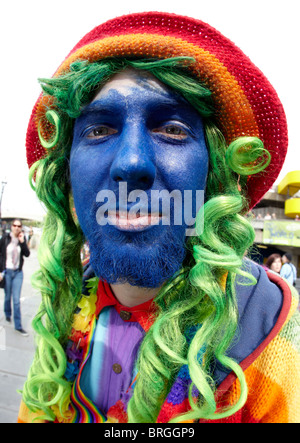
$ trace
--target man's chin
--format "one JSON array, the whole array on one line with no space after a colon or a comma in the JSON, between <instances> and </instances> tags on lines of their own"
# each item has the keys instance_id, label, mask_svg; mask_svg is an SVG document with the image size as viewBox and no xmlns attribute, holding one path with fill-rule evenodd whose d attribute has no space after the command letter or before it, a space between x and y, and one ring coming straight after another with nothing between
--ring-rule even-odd
<instances>
[{"instance_id":1,"label":"man's chin","mask_svg":"<svg viewBox=\"0 0 300 443\"><path fill-rule=\"evenodd\" d=\"M163 235L159 237L159 241L153 237L152 242L134 238L130 241L126 242L116 242L106 236L89 239L91 256L90 262L95 274L101 279L111 284L118 283L128 283L132 285L147 288L157 288L164 282L170 278L180 269L185 253L184 241L180 241L170 231L166 231Z\"/></svg>"}]
</instances>

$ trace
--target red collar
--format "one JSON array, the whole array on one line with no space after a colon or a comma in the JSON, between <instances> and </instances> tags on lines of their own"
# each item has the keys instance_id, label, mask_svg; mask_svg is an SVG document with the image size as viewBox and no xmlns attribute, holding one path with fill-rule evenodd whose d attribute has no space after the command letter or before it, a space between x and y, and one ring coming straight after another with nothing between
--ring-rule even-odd
<instances>
[{"instance_id":1,"label":"red collar","mask_svg":"<svg viewBox=\"0 0 300 443\"><path fill-rule=\"evenodd\" d=\"M98 286L97 294L97 298L96 315L98 316L103 309L108 306L113 306L120 315L121 318L126 322L138 322L146 332L150 328L154 321L154 314L156 310L156 306L153 302L153 299L139 305L132 307L128 307L121 305L115 297L110 287L107 283L100 280Z\"/></svg>"}]
</instances>

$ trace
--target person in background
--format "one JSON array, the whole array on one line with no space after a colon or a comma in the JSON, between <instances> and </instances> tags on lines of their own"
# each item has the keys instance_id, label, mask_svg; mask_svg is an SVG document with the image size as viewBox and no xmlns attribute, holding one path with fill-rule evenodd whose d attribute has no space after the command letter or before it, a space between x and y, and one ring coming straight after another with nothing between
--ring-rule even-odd
<instances>
[{"instance_id":1,"label":"person in background","mask_svg":"<svg viewBox=\"0 0 300 443\"><path fill-rule=\"evenodd\" d=\"M269 256L265 264L267 268L279 274L282 266L282 263L280 254L274 253Z\"/></svg>"},{"instance_id":2,"label":"person in background","mask_svg":"<svg viewBox=\"0 0 300 443\"><path fill-rule=\"evenodd\" d=\"M12 223L11 228L11 232L8 234L4 234L0 241L0 281L1 287L4 287L5 294L4 305L4 312L6 317L6 321L10 323L12 314L11 303L11 299L13 299L14 322L15 330L23 336L28 336L28 333L22 328L20 304L20 297L23 280L23 273L22 269L24 261L24 257L29 257L30 254L22 228L22 221L16 218Z\"/></svg>"},{"instance_id":3,"label":"person in background","mask_svg":"<svg viewBox=\"0 0 300 443\"><path fill-rule=\"evenodd\" d=\"M280 273L281 276L294 286L295 286L297 275L296 267L291 263L292 259L292 255L289 253L285 253L282 257L283 266L282 267Z\"/></svg>"},{"instance_id":4,"label":"person in background","mask_svg":"<svg viewBox=\"0 0 300 443\"><path fill-rule=\"evenodd\" d=\"M32 226L31 225L29 229L28 240L28 247L31 248L30 243L31 240L34 234Z\"/></svg>"}]
</instances>

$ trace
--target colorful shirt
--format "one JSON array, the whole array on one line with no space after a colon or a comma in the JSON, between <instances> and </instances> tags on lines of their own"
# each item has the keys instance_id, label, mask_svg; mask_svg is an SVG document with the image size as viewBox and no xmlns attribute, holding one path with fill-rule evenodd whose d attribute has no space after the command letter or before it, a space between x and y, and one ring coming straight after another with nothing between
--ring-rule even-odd
<instances>
[{"instance_id":1,"label":"colorful shirt","mask_svg":"<svg viewBox=\"0 0 300 443\"><path fill-rule=\"evenodd\" d=\"M109 408L115 404L119 399L123 399L126 393L137 374L136 365L135 366L138 350L145 333L143 326L147 328L149 313L151 310L152 300L131 308L123 306L116 300L108 284L100 282L98 287L97 296L101 302L98 309L99 311L97 323L92 340L92 351L90 356L85 365L81 375L80 385L82 390L93 403L106 414Z\"/></svg>"},{"instance_id":2,"label":"colorful shirt","mask_svg":"<svg viewBox=\"0 0 300 443\"><path fill-rule=\"evenodd\" d=\"M128 393L130 387L134 382L137 374L135 365L138 350L145 333L153 323L152 315L155 311L152 300L130 308L122 305L117 301L112 292L109 285L96 279L97 285L97 295L92 301L95 305L89 326L84 328L85 336L78 335L82 329L82 325L75 322L73 330L71 349L80 341L85 350L80 368L71 352L70 356L72 369L67 371L66 378L72 381L75 374L76 378L73 387L71 398L73 413L73 422L101 422L107 420L106 416L110 408L118 401L124 400L127 404L130 397ZM84 295L79 307L88 308L83 314L90 314L90 308L86 305L90 300L90 296ZM79 315L83 318L81 309Z\"/></svg>"}]
</instances>

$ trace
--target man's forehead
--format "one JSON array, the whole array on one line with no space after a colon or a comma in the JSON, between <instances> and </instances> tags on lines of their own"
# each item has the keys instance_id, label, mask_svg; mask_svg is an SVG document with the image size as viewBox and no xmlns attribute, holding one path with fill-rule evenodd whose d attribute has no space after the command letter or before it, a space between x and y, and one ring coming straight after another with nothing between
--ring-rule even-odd
<instances>
[{"instance_id":1,"label":"man's forehead","mask_svg":"<svg viewBox=\"0 0 300 443\"><path fill-rule=\"evenodd\" d=\"M114 75L99 91L94 98L93 101L96 101L107 96L111 90L115 90L125 97L129 96L134 88L142 88L148 91L157 93L166 96L169 92L167 87L158 80L149 72L140 70L136 70L132 68L126 68L125 70L119 73Z\"/></svg>"}]
</instances>

